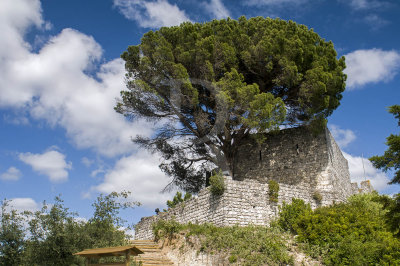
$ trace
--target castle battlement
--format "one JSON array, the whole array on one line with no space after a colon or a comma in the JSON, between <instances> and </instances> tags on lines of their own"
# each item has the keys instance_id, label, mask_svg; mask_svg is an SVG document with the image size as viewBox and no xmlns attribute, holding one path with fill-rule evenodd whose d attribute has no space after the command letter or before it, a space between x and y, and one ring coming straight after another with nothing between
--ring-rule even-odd
<instances>
[{"instance_id":1,"label":"castle battlement","mask_svg":"<svg viewBox=\"0 0 400 266\"><path fill-rule=\"evenodd\" d=\"M238 153L234 171L236 177L224 176L225 190L221 196L212 195L208 188L204 188L193 198L165 212L149 217L142 218L135 228L135 239L153 239L152 224L159 219L174 219L180 223L212 223L218 226L244 225L266 225L280 213L278 206L285 202L290 203L293 198L302 199L314 208L344 201L351 195L362 192L368 192L373 189L368 181L362 182L360 189L356 183L351 183L347 160L344 157L328 129L317 136L313 136L306 128L291 128L267 136L267 141L260 145L251 138L245 141ZM273 180L279 184L279 188L277 202L271 201L269 195L269 180Z\"/></svg>"}]
</instances>

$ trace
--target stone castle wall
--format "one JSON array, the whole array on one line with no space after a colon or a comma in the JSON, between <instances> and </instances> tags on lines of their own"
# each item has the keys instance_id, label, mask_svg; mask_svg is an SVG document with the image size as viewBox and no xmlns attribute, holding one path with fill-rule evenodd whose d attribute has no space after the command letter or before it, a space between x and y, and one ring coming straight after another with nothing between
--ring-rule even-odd
<instances>
[{"instance_id":1,"label":"stone castle wall","mask_svg":"<svg viewBox=\"0 0 400 266\"><path fill-rule=\"evenodd\" d=\"M235 179L225 175L225 192L220 196L213 196L207 187L201 190L197 196L168 211L154 216L142 218L135 228L135 239L153 239L152 224L159 219L174 219L180 223L212 223L218 226L241 225L267 225L279 212L278 206L285 202L290 203L293 198L303 199L306 203L310 203L312 208L329 205L335 202L341 202L346 200L348 196L360 192L357 185L351 184L347 162L328 130L315 137L303 128L282 130L279 134L270 136L266 142L261 147L250 140L240 150L235 168ZM268 180L274 180L279 183L278 202L270 202L269 197ZM317 193L323 198L319 203L315 198Z\"/></svg>"}]
</instances>

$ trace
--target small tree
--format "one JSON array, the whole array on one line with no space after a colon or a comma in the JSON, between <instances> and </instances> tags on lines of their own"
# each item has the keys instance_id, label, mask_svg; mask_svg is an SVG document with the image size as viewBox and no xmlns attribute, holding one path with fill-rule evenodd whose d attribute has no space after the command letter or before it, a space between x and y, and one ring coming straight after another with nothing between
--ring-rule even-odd
<instances>
[{"instance_id":1,"label":"small tree","mask_svg":"<svg viewBox=\"0 0 400 266\"><path fill-rule=\"evenodd\" d=\"M393 178L389 184L393 184L397 183L400 184L400 134L396 135L392 134L387 138L386 144L388 148L382 156L374 156L369 159L373 164L376 168L381 169L386 172L390 169L395 171ZM398 124L400 127L400 105L393 105L388 108L389 113L393 114L396 119L398 119Z\"/></svg>"},{"instance_id":2,"label":"small tree","mask_svg":"<svg viewBox=\"0 0 400 266\"><path fill-rule=\"evenodd\" d=\"M69 211L64 205L63 201L60 196L57 196L53 205L49 205L44 202L42 209L33 213L28 213L29 219L29 230L30 235L27 241L27 248L26 253L28 265L69 265L81 262L81 259L73 256L72 254L84 248L86 243L82 243L81 234L83 225L75 220L77 214Z\"/></svg>"},{"instance_id":3,"label":"small tree","mask_svg":"<svg viewBox=\"0 0 400 266\"><path fill-rule=\"evenodd\" d=\"M94 208L94 216L87 221L78 220L76 213L71 212L65 207L61 197L56 197L53 205L44 203L42 209L33 213L28 213L29 217L29 237L26 241L26 249L25 253L27 265L83 265L83 259L72 254L87 248L118 246L126 244L126 240L127 236L125 231L120 229L124 225L124 221L119 215L121 209L133 207L140 204L137 202L126 201L130 192L113 192L107 195L100 195L92 205Z\"/></svg>"},{"instance_id":4,"label":"small tree","mask_svg":"<svg viewBox=\"0 0 400 266\"><path fill-rule=\"evenodd\" d=\"M130 201L126 201L131 193L123 191L119 193L113 192L107 195L101 194L92 205L94 209L94 213L92 219L91 217L85 227L88 232L90 238L91 246L95 247L116 246L125 244L126 240L126 235L124 231L120 230L126 221L122 219L119 215L121 209L132 208L136 206L140 206L140 202Z\"/></svg>"},{"instance_id":5,"label":"small tree","mask_svg":"<svg viewBox=\"0 0 400 266\"><path fill-rule=\"evenodd\" d=\"M191 193L185 193L184 197L182 199L182 193L178 191L177 192L175 196L174 196L172 201L168 200L166 204L167 204L168 208L173 208L182 202L189 200L192 196Z\"/></svg>"},{"instance_id":6,"label":"small tree","mask_svg":"<svg viewBox=\"0 0 400 266\"><path fill-rule=\"evenodd\" d=\"M14 209L8 210L9 206L9 201L4 200L1 201L0 224L0 265L21 265L23 261L24 256L24 251L25 243L24 239L25 235L24 229L23 227L24 217Z\"/></svg>"}]
</instances>

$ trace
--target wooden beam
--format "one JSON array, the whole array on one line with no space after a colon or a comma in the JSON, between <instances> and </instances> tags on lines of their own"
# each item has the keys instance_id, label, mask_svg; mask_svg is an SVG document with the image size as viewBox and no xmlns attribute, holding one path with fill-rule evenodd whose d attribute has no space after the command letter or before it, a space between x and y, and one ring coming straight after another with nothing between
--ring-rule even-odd
<instances>
[{"instance_id":1,"label":"wooden beam","mask_svg":"<svg viewBox=\"0 0 400 266\"><path fill-rule=\"evenodd\" d=\"M130 252L131 251L127 250L125 255L126 259L125 260L125 264L126 266L130 266Z\"/></svg>"}]
</instances>

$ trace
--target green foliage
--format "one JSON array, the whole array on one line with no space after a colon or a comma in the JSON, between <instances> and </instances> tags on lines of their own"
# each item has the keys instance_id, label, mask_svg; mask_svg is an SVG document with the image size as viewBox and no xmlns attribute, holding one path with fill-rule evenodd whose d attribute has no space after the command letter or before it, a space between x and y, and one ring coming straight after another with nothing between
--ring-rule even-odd
<instances>
[{"instance_id":1,"label":"green foliage","mask_svg":"<svg viewBox=\"0 0 400 266\"><path fill-rule=\"evenodd\" d=\"M130 192L123 192L125 191L119 193L113 192L107 195L100 194L92 205L94 209L94 213L92 218L90 218L86 225L85 229L87 232L88 241L92 247L116 246L124 244L126 235L124 231L119 230L125 223L126 221L119 217L120 210L140 206L140 202L130 201L128 199Z\"/></svg>"},{"instance_id":2,"label":"green foliage","mask_svg":"<svg viewBox=\"0 0 400 266\"><path fill-rule=\"evenodd\" d=\"M225 168L233 173L236 153L242 140L254 133L263 133L279 129L280 124L288 124L293 126L306 125L315 130L321 130L326 124L326 119L339 105L345 86L344 57L338 58L332 42L327 42L311 29L291 21L258 17L249 19L241 17L237 20L225 19L202 23L184 22L180 26L166 27L144 34L139 45L129 47L121 56L125 61L127 89L121 92L121 100L114 109L130 119L145 118L151 121L171 121L156 130L157 134L151 138L137 137L135 141L146 148L160 153L165 160L159 167L167 174L174 177L174 183L186 191L198 191L204 184L204 172L216 167Z\"/></svg>"},{"instance_id":3,"label":"green foliage","mask_svg":"<svg viewBox=\"0 0 400 266\"><path fill-rule=\"evenodd\" d=\"M7 210L9 206L9 202L5 200L1 202L1 210L0 217L1 221L0 226L0 265L21 265L23 261L24 241L25 234L24 230L23 225L24 220L22 216L18 214L16 210Z\"/></svg>"},{"instance_id":4,"label":"green foliage","mask_svg":"<svg viewBox=\"0 0 400 266\"><path fill-rule=\"evenodd\" d=\"M125 192L119 193L114 192L108 195L100 195L93 205L94 209L94 216L87 221L77 219L77 214L69 211L65 206L61 197L56 197L54 204L51 205L44 203L42 209L33 213L29 212L21 213L14 210L8 211L6 209L7 201L3 202L3 206L1 215L0 248L0 265L84 265L83 258L71 254L89 248L123 245L127 243L126 240L127 235L124 231L120 230L123 222L118 215L120 209L136 206L138 202L120 202L121 198L126 200L129 194ZM9 254L13 254L12 261L10 261Z\"/></svg>"},{"instance_id":5,"label":"green foliage","mask_svg":"<svg viewBox=\"0 0 400 266\"><path fill-rule=\"evenodd\" d=\"M269 201L272 202L276 203L278 202L279 190L279 185L276 181L272 180L269 180L268 183L268 191Z\"/></svg>"},{"instance_id":6,"label":"green foliage","mask_svg":"<svg viewBox=\"0 0 400 266\"><path fill-rule=\"evenodd\" d=\"M322 196L319 191L315 191L312 196L315 201L319 204L321 203L323 198L322 197Z\"/></svg>"},{"instance_id":7,"label":"green foliage","mask_svg":"<svg viewBox=\"0 0 400 266\"><path fill-rule=\"evenodd\" d=\"M343 203L337 204L327 207L320 207L313 211L297 211L298 215L291 219L286 218L290 209L300 209L294 206L285 206L284 216L280 218L284 221L283 225L288 229L293 228L293 232L298 233L297 241L304 243L305 249L312 255L317 256L321 256L325 264L330 265L398 265L400 262L400 241L392 236L394 235L389 232L385 219L385 211L381 203L376 201L376 194L361 194L350 197L348 203ZM300 201L291 203L293 205L301 205Z\"/></svg>"},{"instance_id":8,"label":"green foliage","mask_svg":"<svg viewBox=\"0 0 400 266\"><path fill-rule=\"evenodd\" d=\"M174 235L178 233L184 227L179 223L174 220L175 219L167 220L160 219L152 225L153 235L155 236L155 240L157 241L162 238L167 238L172 239Z\"/></svg>"},{"instance_id":9,"label":"green foliage","mask_svg":"<svg viewBox=\"0 0 400 266\"><path fill-rule=\"evenodd\" d=\"M191 199L192 195L191 193L185 193L184 197L182 199L182 193L178 191L175 196L174 196L172 201L168 200L166 204L167 204L168 208L173 208L179 204L190 199Z\"/></svg>"},{"instance_id":10,"label":"green foliage","mask_svg":"<svg viewBox=\"0 0 400 266\"><path fill-rule=\"evenodd\" d=\"M225 189L224 179L221 171L214 173L210 178L210 190L213 196L220 196L224 193Z\"/></svg>"},{"instance_id":11,"label":"green foliage","mask_svg":"<svg viewBox=\"0 0 400 266\"><path fill-rule=\"evenodd\" d=\"M373 201L376 201L382 204L385 211L384 215L386 219L386 221L387 225L395 236L400 238L400 193L395 195L394 194L393 198L386 195L377 195L377 193Z\"/></svg>"},{"instance_id":12,"label":"green foliage","mask_svg":"<svg viewBox=\"0 0 400 266\"><path fill-rule=\"evenodd\" d=\"M41 210L35 212L30 215L29 224L29 233L30 235L26 242L26 252L28 265L70 265L74 263L78 264L83 261L79 258L72 256L73 253L80 251L79 249L82 248L81 244L83 244L79 238L83 230L83 224L78 222L75 220L76 214L69 211L69 209L64 206L62 199L58 196L55 200L54 204L50 205L44 204Z\"/></svg>"},{"instance_id":13,"label":"green foliage","mask_svg":"<svg viewBox=\"0 0 400 266\"><path fill-rule=\"evenodd\" d=\"M238 258L237 255L233 254L231 255L230 255L228 259L229 263L233 263L237 262Z\"/></svg>"},{"instance_id":14,"label":"green foliage","mask_svg":"<svg viewBox=\"0 0 400 266\"><path fill-rule=\"evenodd\" d=\"M278 224L280 227L286 231L290 231L292 233L296 234L296 232L293 226L296 225L299 218L308 215L312 212L310 205L305 203L303 200L293 198L291 204L286 204L288 203L283 202L282 206L279 207L280 211L279 213Z\"/></svg>"},{"instance_id":15,"label":"green foliage","mask_svg":"<svg viewBox=\"0 0 400 266\"><path fill-rule=\"evenodd\" d=\"M384 153L384 155L380 156L374 156L369 159L373 164L376 168L381 169L386 172L390 169L395 171L393 178L389 184L393 184L397 183L400 184L400 134L395 135L391 134L386 140L386 144L388 148ZM389 107L389 113L393 114L398 121L398 125L400 126L400 105L394 105Z\"/></svg>"},{"instance_id":16,"label":"green foliage","mask_svg":"<svg viewBox=\"0 0 400 266\"><path fill-rule=\"evenodd\" d=\"M276 228L272 227L251 226L241 227L237 226L229 227L219 227L209 224L196 225L191 223L184 225L180 225L175 222L158 222L158 230L162 232L172 232L175 234L178 232L186 234L187 241L192 236L198 236L200 240L200 252L216 253L217 252L229 252L228 262L233 263L237 262L241 265L275 265L292 263L292 259L288 254L286 246L286 235Z\"/></svg>"}]
</instances>

